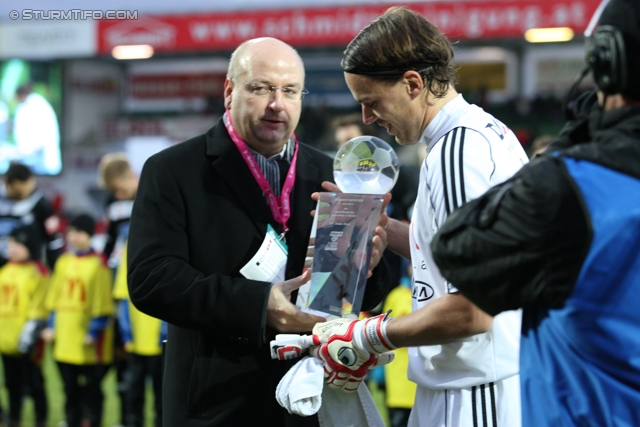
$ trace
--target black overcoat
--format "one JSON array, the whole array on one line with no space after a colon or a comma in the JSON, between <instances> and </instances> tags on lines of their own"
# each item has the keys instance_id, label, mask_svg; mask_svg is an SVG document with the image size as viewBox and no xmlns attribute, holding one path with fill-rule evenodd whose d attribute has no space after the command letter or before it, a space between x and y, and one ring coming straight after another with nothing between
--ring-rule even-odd
<instances>
[{"instance_id":1,"label":"black overcoat","mask_svg":"<svg viewBox=\"0 0 640 427\"><path fill-rule=\"evenodd\" d=\"M260 426L317 426L317 418L290 416L275 400L276 385L293 363L270 360L268 344L276 332L265 324L270 284L243 278L239 271L257 251L264 239L268 223L279 229L259 187L221 121L206 133L151 156L144 165L132 214L128 254L128 275L131 300L140 310L169 323L164 372L163 411L164 425L168 427ZM292 278L301 274L312 223L310 212L316 205L310 197L312 192L321 191L321 181L333 181L331 157L300 143L287 240L290 249L285 278ZM371 308L383 298L391 284L386 267L381 265L369 281L363 306Z\"/></svg>"}]
</instances>

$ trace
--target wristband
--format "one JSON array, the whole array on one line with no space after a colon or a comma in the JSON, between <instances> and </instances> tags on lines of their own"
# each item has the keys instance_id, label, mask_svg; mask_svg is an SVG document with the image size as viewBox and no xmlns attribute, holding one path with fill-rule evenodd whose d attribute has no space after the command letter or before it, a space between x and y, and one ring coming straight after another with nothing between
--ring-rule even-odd
<instances>
[{"instance_id":1,"label":"wristband","mask_svg":"<svg viewBox=\"0 0 640 427\"><path fill-rule=\"evenodd\" d=\"M373 354L379 354L394 350L398 347L394 345L390 342L387 333L387 325L390 320L389 316L389 312L380 315L365 319L357 324L356 327L358 329L354 335L354 339L356 346L364 349Z\"/></svg>"}]
</instances>

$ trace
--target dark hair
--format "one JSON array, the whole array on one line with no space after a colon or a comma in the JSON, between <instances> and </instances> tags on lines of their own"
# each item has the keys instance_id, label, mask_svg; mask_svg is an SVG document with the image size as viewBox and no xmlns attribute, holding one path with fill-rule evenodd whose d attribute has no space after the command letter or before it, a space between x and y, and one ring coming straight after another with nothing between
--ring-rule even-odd
<instances>
[{"instance_id":1,"label":"dark hair","mask_svg":"<svg viewBox=\"0 0 640 427\"><path fill-rule=\"evenodd\" d=\"M71 219L68 226L80 231L86 232L89 236L93 236L95 231L95 220L90 215L86 214L79 214Z\"/></svg>"},{"instance_id":2,"label":"dark hair","mask_svg":"<svg viewBox=\"0 0 640 427\"><path fill-rule=\"evenodd\" d=\"M34 223L27 225L21 225L12 230L9 235L11 237L17 242L23 244L28 249L30 254L29 259L39 259L42 254L42 245L43 247L42 233Z\"/></svg>"},{"instance_id":3,"label":"dark hair","mask_svg":"<svg viewBox=\"0 0 640 427\"><path fill-rule=\"evenodd\" d=\"M429 91L437 98L444 98L450 84L455 84L456 78L453 60L454 53L452 44L435 26L419 14L403 7L391 7L382 15L365 27L348 45L341 63L343 70L348 73L364 75L392 84L400 80L405 72L413 70L420 73Z\"/></svg>"},{"instance_id":4,"label":"dark hair","mask_svg":"<svg viewBox=\"0 0 640 427\"><path fill-rule=\"evenodd\" d=\"M31 178L33 174L30 168L23 164L15 162L11 162L9 167L6 173L6 182L10 184L16 181L24 182Z\"/></svg>"},{"instance_id":5,"label":"dark hair","mask_svg":"<svg viewBox=\"0 0 640 427\"><path fill-rule=\"evenodd\" d=\"M362 117L361 113L352 113L338 116L331 121L331 129L335 132L339 128L346 126L354 125L358 127L363 135L377 136L378 134L377 129L379 128L373 124L366 124L362 121Z\"/></svg>"},{"instance_id":6,"label":"dark hair","mask_svg":"<svg viewBox=\"0 0 640 427\"><path fill-rule=\"evenodd\" d=\"M31 81L20 86L16 89L15 94L18 96L26 96L30 94L32 92L33 88L33 83L32 85Z\"/></svg>"}]
</instances>

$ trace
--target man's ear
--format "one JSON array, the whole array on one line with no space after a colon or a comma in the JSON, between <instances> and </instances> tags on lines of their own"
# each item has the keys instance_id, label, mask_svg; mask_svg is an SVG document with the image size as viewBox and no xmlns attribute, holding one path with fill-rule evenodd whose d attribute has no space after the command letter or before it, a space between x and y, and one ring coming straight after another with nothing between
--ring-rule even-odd
<instances>
[{"instance_id":1,"label":"man's ear","mask_svg":"<svg viewBox=\"0 0 640 427\"><path fill-rule=\"evenodd\" d=\"M412 100L416 98L423 92L424 86L424 82L422 76L417 72L412 70L404 73L402 80L406 86L407 93L409 94Z\"/></svg>"},{"instance_id":2,"label":"man's ear","mask_svg":"<svg viewBox=\"0 0 640 427\"><path fill-rule=\"evenodd\" d=\"M233 87L233 82L228 78L225 79L224 88L224 103L225 109L231 110L231 98Z\"/></svg>"}]
</instances>

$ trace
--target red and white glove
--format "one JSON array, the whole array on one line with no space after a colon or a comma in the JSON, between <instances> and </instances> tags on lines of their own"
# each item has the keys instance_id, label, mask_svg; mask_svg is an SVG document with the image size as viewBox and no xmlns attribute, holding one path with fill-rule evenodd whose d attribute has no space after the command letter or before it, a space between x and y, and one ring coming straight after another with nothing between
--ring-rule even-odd
<instances>
[{"instance_id":1,"label":"red and white glove","mask_svg":"<svg viewBox=\"0 0 640 427\"><path fill-rule=\"evenodd\" d=\"M329 387L347 392L352 392L356 391L371 366L383 365L391 362L395 355L390 351L397 348L390 343L386 334L386 327L389 320L387 313L360 321L359 320L342 318L316 324L313 330L314 340L324 342L311 353L324 360L325 382Z\"/></svg>"},{"instance_id":2,"label":"red and white glove","mask_svg":"<svg viewBox=\"0 0 640 427\"><path fill-rule=\"evenodd\" d=\"M282 361L294 359L301 356L302 353L311 347L320 345L319 337L311 335L283 334L278 334L270 343L271 357Z\"/></svg>"}]
</instances>

